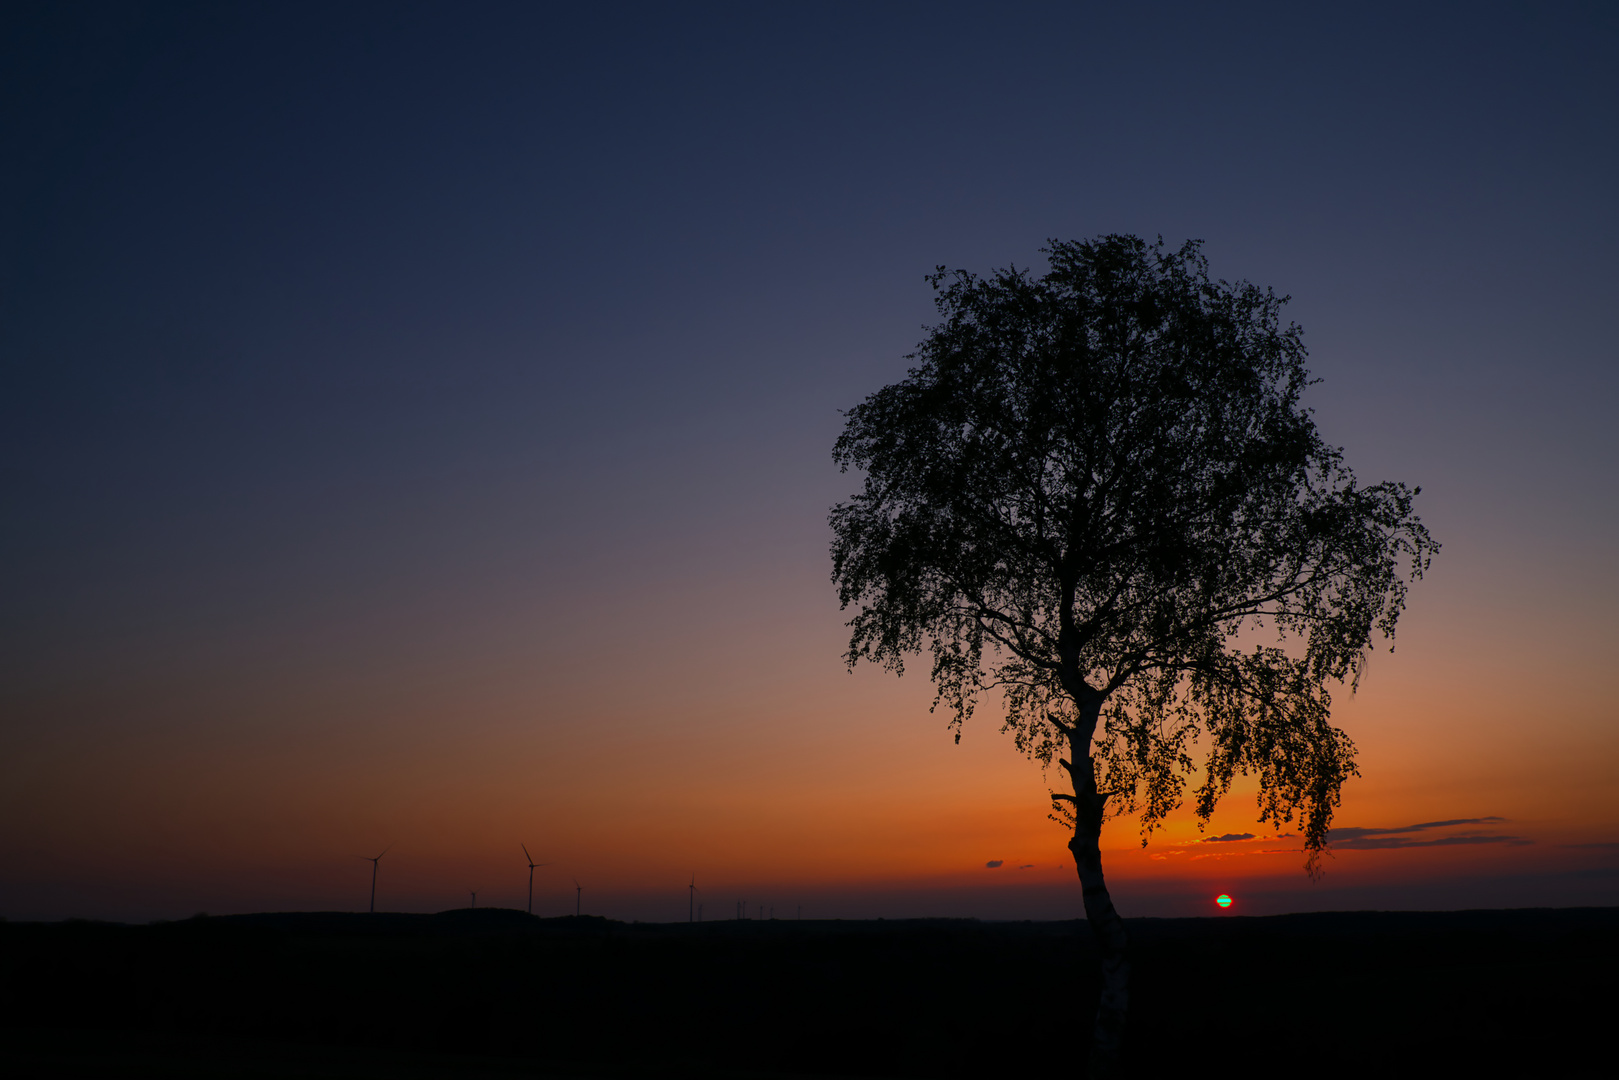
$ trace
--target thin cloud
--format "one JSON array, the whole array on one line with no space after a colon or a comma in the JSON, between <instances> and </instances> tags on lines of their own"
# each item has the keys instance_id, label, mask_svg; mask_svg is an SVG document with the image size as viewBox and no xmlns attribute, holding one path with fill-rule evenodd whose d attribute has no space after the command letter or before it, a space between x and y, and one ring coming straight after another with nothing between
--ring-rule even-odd
<instances>
[{"instance_id":1,"label":"thin cloud","mask_svg":"<svg viewBox=\"0 0 1619 1080\"><path fill-rule=\"evenodd\" d=\"M1394 828L1345 827L1329 830L1328 837L1330 845L1338 850L1377 850L1494 844L1521 846L1533 844L1533 840L1513 835L1472 833L1432 838L1415 837L1405 834L1418 833L1433 829L1502 823L1508 819L1498 816L1424 822ZM1256 854L1285 853L1291 849L1266 849ZM1619 847L1619 843L1564 846ZM1280 834L1277 839L1290 838L1293 834ZM1227 837L1210 838L1221 841ZM1235 840L1243 837L1231 836Z\"/></svg>"},{"instance_id":2,"label":"thin cloud","mask_svg":"<svg viewBox=\"0 0 1619 1080\"><path fill-rule=\"evenodd\" d=\"M1279 853L1298 854L1301 849L1223 849L1190 855L1192 860L1214 859L1223 860L1230 858L1242 858Z\"/></svg>"},{"instance_id":3,"label":"thin cloud","mask_svg":"<svg viewBox=\"0 0 1619 1080\"><path fill-rule=\"evenodd\" d=\"M1375 850L1491 844L1519 846L1530 844L1531 840L1511 835L1474 833L1433 838L1421 838L1408 835L1434 829L1502 823L1508 819L1496 815L1477 818L1423 822L1396 828L1346 827L1329 831L1328 838L1332 846L1344 850Z\"/></svg>"},{"instance_id":4,"label":"thin cloud","mask_svg":"<svg viewBox=\"0 0 1619 1080\"><path fill-rule=\"evenodd\" d=\"M991 860L986 863L986 868L1000 868L1003 864L1004 860Z\"/></svg>"},{"instance_id":5,"label":"thin cloud","mask_svg":"<svg viewBox=\"0 0 1619 1080\"><path fill-rule=\"evenodd\" d=\"M1608 850L1619 849L1619 841L1610 841L1608 842L1593 842L1574 844L1570 844L1558 845L1562 847L1577 849L1597 849Z\"/></svg>"},{"instance_id":6,"label":"thin cloud","mask_svg":"<svg viewBox=\"0 0 1619 1080\"><path fill-rule=\"evenodd\" d=\"M1015 868L1022 869L1033 868L1035 864L1022 864Z\"/></svg>"},{"instance_id":7,"label":"thin cloud","mask_svg":"<svg viewBox=\"0 0 1619 1080\"><path fill-rule=\"evenodd\" d=\"M1363 850L1469 845L1499 843L1519 846L1531 844L1532 840L1508 835L1465 835L1425 840L1400 837L1364 837L1332 842L1339 849Z\"/></svg>"},{"instance_id":8,"label":"thin cloud","mask_svg":"<svg viewBox=\"0 0 1619 1080\"><path fill-rule=\"evenodd\" d=\"M1329 830L1328 838L1331 843L1347 847L1347 842L1356 841L1364 837L1394 835L1439 828L1467 825L1497 824L1505 821L1505 818L1496 815L1471 819L1456 819L1419 823L1403 827L1391 828L1370 828L1348 827Z\"/></svg>"},{"instance_id":9,"label":"thin cloud","mask_svg":"<svg viewBox=\"0 0 1619 1080\"><path fill-rule=\"evenodd\" d=\"M1232 842L1252 840L1256 838L1254 833L1227 833L1219 836L1203 838L1200 842L1205 843L1211 843Z\"/></svg>"}]
</instances>

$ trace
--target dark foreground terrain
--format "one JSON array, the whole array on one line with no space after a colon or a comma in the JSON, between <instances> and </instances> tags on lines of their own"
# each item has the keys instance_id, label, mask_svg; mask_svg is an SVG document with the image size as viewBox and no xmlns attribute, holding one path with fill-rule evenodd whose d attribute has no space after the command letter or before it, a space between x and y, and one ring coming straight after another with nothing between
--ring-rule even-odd
<instances>
[{"instance_id":1,"label":"dark foreground terrain","mask_svg":"<svg viewBox=\"0 0 1619 1080\"><path fill-rule=\"evenodd\" d=\"M1094 990L1088 929L1069 923L983 923L967 921L616 923L594 918L543 919L499 909L420 915L285 914L207 918L147 926L0 923L0 1073L10 1076L437 1077L1078 1077ZM1130 920L1135 967L1129 1052L1132 1076L1613 1076L1619 959L1619 908L1435 913L1349 913L1250 918Z\"/></svg>"}]
</instances>

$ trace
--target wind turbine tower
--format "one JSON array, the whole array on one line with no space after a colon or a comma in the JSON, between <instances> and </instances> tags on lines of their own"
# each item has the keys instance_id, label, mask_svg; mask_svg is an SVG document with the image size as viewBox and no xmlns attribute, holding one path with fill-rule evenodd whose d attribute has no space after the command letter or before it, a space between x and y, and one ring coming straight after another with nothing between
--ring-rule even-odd
<instances>
[{"instance_id":1,"label":"wind turbine tower","mask_svg":"<svg viewBox=\"0 0 1619 1080\"><path fill-rule=\"evenodd\" d=\"M532 896L534 871L537 866L546 866L551 864L537 864L533 862L531 856L526 849L526 845L520 845L528 862L529 871L530 869L528 891L528 914L532 915Z\"/></svg>"},{"instance_id":2,"label":"wind turbine tower","mask_svg":"<svg viewBox=\"0 0 1619 1080\"><path fill-rule=\"evenodd\" d=\"M576 918L580 916L581 910L582 887L575 878L576 888Z\"/></svg>"},{"instance_id":3,"label":"wind turbine tower","mask_svg":"<svg viewBox=\"0 0 1619 1080\"><path fill-rule=\"evenodd\" d=\"M381 853L375 857L361 857L364 861L373 861L373 878L371 892L369 912L374 914L375 908L375 898L378 866L381 858L391 849L391 844Z\"/></svg>"}]
</instances>

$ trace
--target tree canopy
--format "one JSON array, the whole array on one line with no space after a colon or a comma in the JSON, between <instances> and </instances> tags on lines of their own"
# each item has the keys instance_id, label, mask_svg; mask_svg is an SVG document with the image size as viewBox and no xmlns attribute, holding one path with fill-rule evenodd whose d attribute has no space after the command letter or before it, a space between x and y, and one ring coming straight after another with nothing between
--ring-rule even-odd
<instances>
[{"instance_id":1,"label":"tree canopy","mask_svg":"<svg viewBox=\"0 0 1619 1080\"><path fill-rule=\"evenodd\" d=\"M1043 277L1015 267L982 276L942 268L930 277L940 318L913 355L909 375L851 409L833 455L843 469L864 473L863 489L831 511L833 576L844 608L855 607L847 658L902 670L908 655L931 652L933 682L957 735L986 691L1000 691L1017 745L1049 765L1066 741L1094 772L1090 789L1112 814L1140 812L1144 840L1184 798L1189 780L1201 773L1194 808L1204 822L1239 772L1258 777L1260 819L1280 827L1298 817L1309 869L1315 872L1342 783L1356 771L1353 741L1330 723L1331 687L1358 681L1375 633L1392 640L1408 589L1438 548L1411 509L1416 490L1391 481L1363 487L1299 401L1309 382L1300 330L1280 320L1285 298L1251 284L1212 280L1197 242L1173 250L1126 235L1052 244ZM1076 798L1053 793L1058 815L1073 824Z\"/></svg>"}]
</instances>

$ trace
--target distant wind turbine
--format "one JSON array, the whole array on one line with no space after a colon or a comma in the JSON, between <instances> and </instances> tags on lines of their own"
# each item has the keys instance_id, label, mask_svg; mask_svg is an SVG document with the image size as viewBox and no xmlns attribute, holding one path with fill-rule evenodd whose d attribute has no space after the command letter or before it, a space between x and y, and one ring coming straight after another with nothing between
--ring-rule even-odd
<instances>
[{"instance_id":1,"label":"distant wind turbine","mask_svg":"<svg viewBox=\"0 0 1619 1080\"><path fill-rule=\"evenodd\" d=\"M689 922L695 922L695 910L694 895L697 890L695 886L695 876L693 872L688 888L689 890Z\"/></svg>"},{"instance_id":2,"label":"distant wind turbine","mask_svg":"<svg viewBox=\"0 0 1619 1080\"><path fill-rule=\"evenodd\" d=\"M476 904L476 890L468 889L471 897L471 907L475 910Z\"/></svg>"},{"instance_id":3,"label":"distant wind turbine","mask_svg":"<svg viewBox=\"0 0 1619 1080\"><path fill-rule=\"evenodd\" d=\"M576 917L579 917L581 913L582 893L582 887L575 877L576 891Z\"/></svg>"},{"instance_id":4,"label":"distant wind turbine","mask_svg":"<svg viewBox=\"0 0 1619 1080\"><path fill-rule=\"evenodd\" d=\"M375 909L375 897L378 866L381 858L391 849L391 844L381 853L375 857L360 857L363 861L373 861L373 879L372 883L369 913L374 913Z\"/></svg>"},{"instance_id":5,"label":"distant wind turbine","mask_svg":"<svg viewBox=\"0 0 1619 1080\"><path fill-rule=\"evenodd\" d=\"M528 892L528 914L532 915L532 896L534 871L536 867L550 865L549 863L545 864L537 864L533 862L532 857L526 850L526 845L520 845L528 862L529 871L530 869Z\"/></svg>"}]
</instances>

